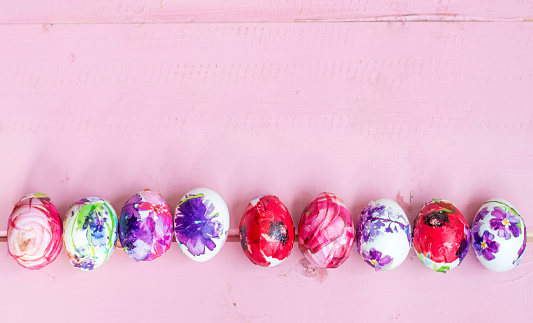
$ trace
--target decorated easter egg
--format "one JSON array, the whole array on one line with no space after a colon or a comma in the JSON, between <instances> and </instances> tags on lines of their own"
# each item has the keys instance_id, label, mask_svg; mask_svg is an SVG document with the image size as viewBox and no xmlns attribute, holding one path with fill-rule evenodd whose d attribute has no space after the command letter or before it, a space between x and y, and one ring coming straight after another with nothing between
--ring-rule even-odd
<instances>
[{"instance_id":1,"label":"decorated easter egg","mask_svg":"<svg viewBox=\"0 0 533 323\"><path fill-rule=\"evenodd\" d=\"M293 223L287 207L275 196L267 195L253 199L247 207L241 220L239 229L241 244L243 250L247 256L254 264L266 267L272 267L281 263L284 259L290 255L294 241L295 231Z\"/></svg>"},{"instance_id":2,"label":"decorated easter egg","mask_svg":"<svg viewBox=\"0 0 533 323\"><path fill-rule=\"evenodd\" d=\"M527 241L525 225L521 216L513 205L502 199L495 198L489 200L482 205L475 216L472 228L472 240L473 246L477 259L487 268L494 271L501 272L507 271L518 265L523 257Z\"/></svg>"},{"instance_id":3,"label":"decorated easter egg","mask_svg":"<svg viewBox=\"0 0 533 323\"><path fill-rule=\"evenodd\" d=\"M8 242L8 253L16 260L19 265L29 269L40 269L54 261L58 255L61 249L62 239L62 222L54 205L46 194L42 193L35 193L23 197L15 206L8 220L7 240Z\"/></svg>"},{"instance_id":4,"label":"decorated easter egg","mask_svg":"<svg viewBox=\"0 0 533 323\"><path fill-rule=\"evenodd\" d=\"M172 240L173 228L173 220L168 206L163 197L159 194L146 189L136 194L128 200L122 210L119 225L119 236L122 247L131 259L138 261L150 261L159 257L170 248Z\"/></svg>"},{"instance_id":5,"label":"decorated easter egg","mask_svg":"<svg viewBox=\"0 0 533 323\"><path fill-rule=\"evenodd\" d=\"M89 271L97 268L103 264L113 253L118 236L117 216L111 204L107 201L97 197L88 197L78 201L71 206L67 213L64 224L64 243L70 262L73 266L85 271Z\"/></svg>"},{"instance_id":6,"label":"decorated easter egg","mask_svg":"<svg viewBox=\"0 0 533 323\"><path fill-rule=\"evenodd\" d=\"M467 254L470 241L470 231L465 219L462 214L453 203L445 200L435 199L425 205L418 215L414 222L413 239L413 245L419 259L428 267L438 272L445 272L458 266Z\"/></svg>"},{"instance_id":7,"label":"decorated easter egg","mask_svg":"<svg viewBox=\"0 0 533 323\"><path fill-rule=\"evenodd\" d=\"M323 192L310 202L303 211L299 224L298 231L298 242L299 248L309 262L315 266L322 268L335 268L341 265L349 256L352 248L354 237L354 227L351 215L343 201L335 195L331 193Z\"/></svg>"},{"instance_id":8,"label":"decorated easter egg","mask_svg":"<svg viewBox=\"0 0 533 323\"><path fill-rule=\"evenodd\" d=\"M404 210L395 202L389 199L383 199L369 202L363 211L362 211L356 233L356 241L357 249L363 260L371 266L377 271L381 271L393 269L399 266L407 257L411 247L411 228Z\"/></svg>"},{"instance_id":9,"label":"decorated easter egg","mask_svg":"<svg viewBox=\"0 0 533 323\"><path fill-rule=\"evenodd\" d=\"M174 228L177 242L182 252L191 259L198 262L203 262L209 260L217 254L225 243L227 237L230 224L229 212L226 204L220 195L211 189L203 188L197 188L188 192L180 201L175 212L175 224Z\"/></svg>"}]
</instances>

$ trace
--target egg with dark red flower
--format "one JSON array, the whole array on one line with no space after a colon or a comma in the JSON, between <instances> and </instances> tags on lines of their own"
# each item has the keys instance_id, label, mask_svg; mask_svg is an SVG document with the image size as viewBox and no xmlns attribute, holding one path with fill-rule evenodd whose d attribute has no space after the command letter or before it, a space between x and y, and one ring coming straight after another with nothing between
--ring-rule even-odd
<instances>
[{"instance_id":1,"label":"egg with dark red flower","mask_svg":"<svg viewBox=\"0 0 533 323\"><path fill-rule=\"evenodd\" d=\"M248 205L241 220L239 229L240 235L241 245L245 254L254 264L265 267L272 267L279 264L290 255L293 246L295 233L294 225L287 207L280 201L278 197L271 195L266 195L254 199Z\"/></svg>"},{"instance_id":2,"label":"egg with dark red flower","mask_svg":"<svg viewBox=\"0 0 533 323\"><path fill-rule=\"evenodd\" d=\"M226 204L222 197L216 192L210 189L204 188L197 188L190 191L183 196L175 210L174 231L180 249L186 256L195 261L200 262L204 262L214 257L221 249L227 239L230 222L229 212Z\"/></svg>"},{"instance_id":3,"label":"egg with dark red flower","mask_svg":"<svg viewBox=\"0 0 533 323\"><path fill-rule=\"evenodd\" d=\"M463 215L453 203L445 200L438 199L434 199L423 207L414 222L413 237L413 245L418 257L423 264L437 272L445 272L458 266L467 254L470 241L470 230Z\"/></svg>"},{"instance_id":4,"label":"egg with dark red flower","mask_svg":"<svg viewBox=\"0 0 533 323\"><path fill-rule=\"evenodd\" d=\"M472 242L474 251L478 260L488 269L498 272L508 271L518 265L523 257L527 242L525 225L521 216L513 205L504 199L494 198L485 202L478 211L474 219L472 229Z\"/></svg>"}]
</instances>

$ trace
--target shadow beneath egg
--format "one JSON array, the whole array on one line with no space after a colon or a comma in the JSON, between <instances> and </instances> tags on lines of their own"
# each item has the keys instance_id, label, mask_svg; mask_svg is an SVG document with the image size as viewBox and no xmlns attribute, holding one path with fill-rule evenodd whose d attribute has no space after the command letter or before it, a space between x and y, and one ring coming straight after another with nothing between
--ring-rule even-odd
<instances>
[{"instance_id":1,"label":"shadow beneath egg","mask_svg":"<svg viewBox=\"0 0 533 323\"><path fill-rule=\"evenodd\" d=\"M296 266L296 269L297 273L305 277L311 278L315 279L317 283L322 283L326 280L328 276L328 272L327 269L315 267L304 257L303 259L302 257Z\"/></svg>"}]
</instances>

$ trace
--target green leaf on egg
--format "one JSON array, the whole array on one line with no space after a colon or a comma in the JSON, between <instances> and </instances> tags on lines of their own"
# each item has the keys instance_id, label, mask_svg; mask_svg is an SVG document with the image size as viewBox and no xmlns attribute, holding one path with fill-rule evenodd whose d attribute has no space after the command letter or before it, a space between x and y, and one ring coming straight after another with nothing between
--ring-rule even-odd
<instances>
[{"instance_id":1,"label":"green leaf on egg","mask_svg":"<svg viewBox=\"0 0 533 323\"><path fill-rule=\"evenodd\" d=\"M434 270L438 272L446 273L447 270L450 270L450 266L442 266L435 270L436 266L434 264Z\"/></svg>"},{"instance_id":2,"label":"green leaf on egg","mask_svg":"<svg viewBox=\"0 0 533 323\"><path fill-rule=\"evenodd\" d=\"M507 204L501 201L494 200L490 200L486 202L483 204L492 203L490 202L501 204L505 206L511 210L514 214L520 217L520 215L514 208ZM502 209L503 210L506 212L508 210Z\"/></svg>"},{"instance_id":3,"label":"green leaf on egg","mask_svg":"<svg viewBox=\"0 0 533 323\"><path fill-rule=\"evenodd\" d=\"M203 197L206 195L202 193L198 193L200 194L192 194L187 196L181 201L180 202L178 206L181 205L191 199Z\"/></svg>"},{"instance_id":4,"label":"green leaf on egg","mask_svg":"<svg viewBox=\"0 0 533 323\"><path fill-rule=\"evenodd\" d=\"M87 203L83 205L78 213L76 222L77 226L76 225L76 230L82 230L83 228L83 223L84 225L86 219L89 215L93 207L93 205L89 203Z\"/></svg>"}]
</instances>

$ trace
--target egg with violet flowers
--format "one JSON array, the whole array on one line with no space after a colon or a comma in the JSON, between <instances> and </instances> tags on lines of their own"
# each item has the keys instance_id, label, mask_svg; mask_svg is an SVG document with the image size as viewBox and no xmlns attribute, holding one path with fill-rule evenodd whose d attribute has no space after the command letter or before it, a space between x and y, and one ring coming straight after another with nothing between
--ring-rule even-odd
<instances>
[{"instance_id":1,"label":"egg with violet flowers","mask_svg":"<svg viewBox=\"0 0 533 323\"><path fill-rule=\"evenodd\" d=\"M504 272L512 269L518 265L523 257L527 241L526 227L521 215L513 205L504 199L494 198L487 201L481 206L477 212L473 222L471 235L473 248L477 258L481 264L490 270L498 272Z\"/></svg>"},{"instance_id":2,"label":"egg with violet flowers","mask_svg":"<svg viewBox=\"0 0 533 323\"><path fill-rule=\"evenodd\" d=\"M90 271L99 267L105 263L113 253L118 236L118 219L115 211L109 202L98 197L88 197L80 200L73 204L68 211L64 223L64 232L63 239L65 247L70 263L75 267L85 271Z\"/></svg>"},{"instance_id":3,"label":"egg with violet flowers","mask_svg":"<svg viewBox=\"0 0 533 323\"><path fill-rule=\"evenodd\" d=\"M230 225L230 220L228 207L222 197L216 192L210 189L204 188L196 188L186 193L182 198L177 206L175 211L174 230L177 242L181 251L189 258L198 262L203 262L211 259L221 250L227 238Z\"/></svg>"},{"instance_id":4,"label":"egg with violet flowers","mask_svg":"<svg viewBox=\"0 0 533 323\"><path fill-rule=\"evenodd\" d=\"M161 194L146 189L137 193L128 200L122 209L119 224L119 237L123 249L128 255L132 259L136 261L151 261L163 255L171 246L173 231L173 219L168 205Z\"/></svg>"},{"instance_id":5,"label":"egg with violet flowers","mask_svg":"<svg viewBox=\"0 0 533 323\"><path fill-rule=\"evenodd\" d=\"M384 198L369 202L361 213L356 232L356 242L357 250L365 262L378 271L382 271L394 269L404 262L408 255L411 247L411 227L408 219L404 211L397 203L389 199Z\"/></svg>"}]
</instances>

